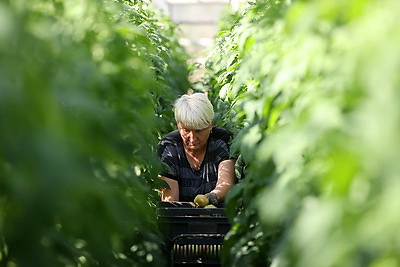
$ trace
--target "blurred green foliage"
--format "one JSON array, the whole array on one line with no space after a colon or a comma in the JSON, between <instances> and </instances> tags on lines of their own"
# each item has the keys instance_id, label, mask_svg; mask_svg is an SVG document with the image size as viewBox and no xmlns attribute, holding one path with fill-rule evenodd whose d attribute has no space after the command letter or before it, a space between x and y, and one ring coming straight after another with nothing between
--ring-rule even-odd
<instances>
[{"instance_id":1,"label":"blurred green foliage","mask_svg":"<svg viewBox=\"0 0 400 267\"><path fill-rule=\"evenodd\" d=\"M231 190L227 200L227 211L234 225L225 240L223 260L225 266L352 266L400 266L399 248L400 196L399 164L400 100L400 30L396 16L400 11L400 3L394 0L376 1L363 0L347 1L277 1L261 0L249 2L247 6L231 14L232 27L225 25L216 40L214 49L207 61L209 87L214 89L210 93L226 126L237 133L234 146L246 166L242 180Z\"/></svg>"},{"instance_id":2,"label":"blurred green foliage","mask_svg":"<svg viewBox=\"0 0 400 267\"><path fill-rule=\"evenodd\" d=\"M158 138L171 128L172 117L169 112L172 102L180 92L187 90L187 69L184 52L176 40L175 26L166 18L158 15L151 6L142 1L60 0L34 0L30 1L10 0L0 2L0 123L1 129L0 136L0 263L5 266L130 266L154 264L166 265L162 250L162 241L158 234L154 204L157 199L157 175L160 165L153 150Z\"/></svg>"},{"instance_id":3,"label":"blurred green foliage","mask_svg":"<svg viewBox=\"0 0 400 267\"><path fill-rule=\"evenodd\" d=\"M188 80L189 72L189 66L186 65L189 57L185 50L178 42L178 38L181 34L178 27L171 20L166 14L162 13L159 9L153 8L145 1L127 1L119 0L125 4L124 16L126 20L144 30L152 46L152 50L148 48L143 51L147 58L151 59L152 69L154 72L156 80L161 86L147 89L151 94L156 108L155 112L158 119L157 137L160 139L167 133L176 128L172 111L172 107L175 100L181 95L187 92L191 85Z\"/></svg>"}]
</instances>

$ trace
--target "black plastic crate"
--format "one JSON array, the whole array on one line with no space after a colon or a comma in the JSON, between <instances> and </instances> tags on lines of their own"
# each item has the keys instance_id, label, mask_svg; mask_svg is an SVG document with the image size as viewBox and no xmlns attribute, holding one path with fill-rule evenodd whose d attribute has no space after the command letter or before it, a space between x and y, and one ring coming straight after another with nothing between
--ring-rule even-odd
<instances>
[{"instance_id":1,"label":"black plastic crate","mask_svg":"<svg viewBox=\"0 0 400 267\"><path fill-rule=\"evenodd\" d=\"M157 209L158 217L158 221L160 229L164 234L167 251L171 256L171 263L175 266L182 264L187 265L203 264L212 265L219 265L220 254L225 234L230 230L230 224L225 214L223 205L220 205L216 208L208 209L197 207L191 202L160 202Z\"/></svg>"},{"instance_id":2,"label":"black plastic crate","mask_svg":"<svg viewBox=\"0 0 400 267\"><path fill-rule=\"evenodd\" d=\"M220 255L223 243L224 238L225 234L180 234L173 240L171 250L171 262L173 262L175 266L184 265L192 265L205 264L209 266L212 265L220 265Z\"/></svg>"}]
</instances>

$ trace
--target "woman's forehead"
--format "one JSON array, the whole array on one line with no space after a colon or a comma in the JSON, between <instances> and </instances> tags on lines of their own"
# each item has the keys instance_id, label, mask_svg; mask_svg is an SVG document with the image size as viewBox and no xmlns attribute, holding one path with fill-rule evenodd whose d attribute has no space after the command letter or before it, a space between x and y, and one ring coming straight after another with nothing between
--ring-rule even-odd
<instances>
[{"instance_id":1,"label":"woman's forehead","mask_svg":"<svg viewBox=\"0 0 400 267\"><path fill-rule=\"evenodd\" d=\"M187 126L180 122L178 122L178 127L182 129L191 130L203 130L208 128L212 125L206 126L208 127L198 129L190 127Z\"/></svg>"}]
</instances>

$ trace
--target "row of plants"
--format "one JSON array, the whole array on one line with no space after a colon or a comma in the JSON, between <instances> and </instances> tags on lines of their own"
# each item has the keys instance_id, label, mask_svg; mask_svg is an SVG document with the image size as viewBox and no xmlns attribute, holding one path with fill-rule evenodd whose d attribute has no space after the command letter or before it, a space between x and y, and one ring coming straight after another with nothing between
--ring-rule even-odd
<instances>
[{"instance_id":1,"label":"row of plants","mask_svg":"<svg viewBox=\"0 0 400 267\"><path fill-rule=\"evenodd\" d=\"M399 2L394 0L375 1L365 0L343 1L316 0L304 1L280 1L261 0L242 2L240 8L226 15L207 61L206 85L218 111L219 124L237 133L232 147L238 156L237 173L240 180L230 192L226 204L226 210L233 225L225 240L222 262L225 266L367 266L400 266L400 241L397 228L400 222L400 181L399 172L400 108L398 104L400 83L400 32L396 16L400 10Z\"/></svg>"},{"instance_id":2,"label":"row of plants","mask_svg":"<svg viewBox=\"0 0 400 267\"><path fill-rule=\"evenodd\" d=\"M157 139L172 128L171 102L188 88L186 55L176 39L179 34L174 24L145 1L77 0L43 0L21 1L8 0L0 2L0 127L0 262L5 266L130 266L167 263L162 251L162 240L158 235L154 205L157 200L157 176L160 166L154 150Z\"/></svg>"}]
</instances>

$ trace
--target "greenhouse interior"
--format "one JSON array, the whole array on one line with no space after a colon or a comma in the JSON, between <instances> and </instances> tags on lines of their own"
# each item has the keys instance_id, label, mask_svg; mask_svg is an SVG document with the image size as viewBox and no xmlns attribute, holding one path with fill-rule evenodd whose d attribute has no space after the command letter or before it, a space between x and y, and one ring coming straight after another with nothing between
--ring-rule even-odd
<instances>
[{"instance_id":1,"label":"greenhouse interior","mask_svg":"<svg viewBox=\"0 0 400 267\"><path fill-rule=\"evenodd\" d=\"M5 0L0 2L0 222L0 265L9 267L100 266L215 266L232 267L255 266L286 267L396 267L400 266L400 68L400 1L396 0L70 0Z\"/></svg>"}]
</instances>

